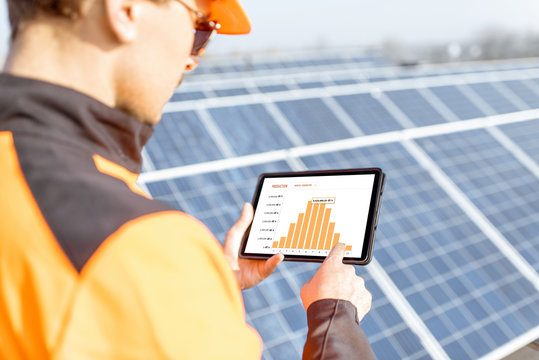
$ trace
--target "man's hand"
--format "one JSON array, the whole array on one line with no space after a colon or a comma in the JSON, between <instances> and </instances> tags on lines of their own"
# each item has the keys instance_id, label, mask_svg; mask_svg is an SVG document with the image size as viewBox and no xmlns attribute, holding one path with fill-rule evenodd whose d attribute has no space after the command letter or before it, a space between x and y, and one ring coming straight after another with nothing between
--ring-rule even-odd
<instances>
[{"instance_id":1,"label":"man's hand","mask_svg":"<svg viewBox=\"0 0 539 360\"><path fill-rule=\"evenodd\" d=\"M277 265L284 259L284 255L280 254L276 254L267 260L256 260L240 259L238 256L242 238L249 225L251 224L253 217L253 208L251 204L246 203L238 220L227 233L224 243L224 253L233 270L240 285L241 289L247 289L257 284L273 273Z\"/></svg>"},{"instance_id":2,"label":"man's hand","mask_svg":"<svg viewBox=\"0 0 539 360\"><path fill-rule=\"evenodd\" d=\"M356 306L359 322L367 314L371 307L372 297L371 293L365 288L364 280L360 277L356 275L354 267L350 265L344 265L342 261L345 253L345 244L339 242L332 250L312 279L307 282L302 288L300 294L306 311L310 304L318 300L325 299L338 299L347 300Z\"/></svg>"}]
</instances>

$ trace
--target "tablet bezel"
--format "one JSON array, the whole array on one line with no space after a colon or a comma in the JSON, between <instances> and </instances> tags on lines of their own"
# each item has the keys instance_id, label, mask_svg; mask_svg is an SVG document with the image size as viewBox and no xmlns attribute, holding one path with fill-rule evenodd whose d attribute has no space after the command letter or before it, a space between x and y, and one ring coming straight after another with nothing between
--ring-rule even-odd
<instances>
[{"instance_id":1,"label":"tablet bezel","mask_svg":"<svg viewBox=\"0 0 539 360\"><path fill-rule=\"evenodd\" d=\"M380 207L382 193L385 181L385 175L380 168L357 168L353 169L325 170L296 172L286 172L264 173L259 176L252 202L255 213L258 203L265 178L321 176L358 175L375 175L369 208L362 253L360 258L354 257L344 257L343 262L348 264L365 265L371 261L375 235ZM246 253L245 250L251 227L250 225L242 239L239 255L240 258L249 259L269 259L274 254L252 253ZM285 253L284 261L322 262L327 256L290 255Z\"/></svg>"}]
</instances>

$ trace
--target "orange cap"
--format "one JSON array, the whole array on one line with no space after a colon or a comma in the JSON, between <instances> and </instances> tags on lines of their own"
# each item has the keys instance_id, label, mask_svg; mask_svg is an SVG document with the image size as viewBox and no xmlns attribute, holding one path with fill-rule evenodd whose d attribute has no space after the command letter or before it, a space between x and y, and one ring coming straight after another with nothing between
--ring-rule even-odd
<instances>
[{"instance_id":1,"label":"orange cap","mask_svg":"<svg viewBox=\"0 0 539 360\"><path fill-rule=\"evenodd\" d=\"M250 32L251 28L250 22L246 14L238 0L211 0L209 19L217 22L222 26L218 30L218 34L246 34Z\"/></svg>"}]
</instances>

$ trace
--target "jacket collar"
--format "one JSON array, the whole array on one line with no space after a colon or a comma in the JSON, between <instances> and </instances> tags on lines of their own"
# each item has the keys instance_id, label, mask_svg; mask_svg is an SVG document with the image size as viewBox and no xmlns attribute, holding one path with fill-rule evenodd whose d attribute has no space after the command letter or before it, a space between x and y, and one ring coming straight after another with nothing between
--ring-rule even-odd
<instances>
[{"instance_id":1,"label":"jacket collar","mask_svg":"<svg viewBox=\"0 0 539 360\"><path fill-rule=\"evenodd\" d=\"M89 96L69 88L38 80L14 76L2 73L0 77L0 123L6 121L20 117L31 118L42 136L61 136L63 141L76 142L77 145L89 148L94 152L117 163L132 172L139 173L142 160L141 153L142 149L153 133L153 127L140 121L120 110L112 108Z\"/></svg>"}]
</instances>

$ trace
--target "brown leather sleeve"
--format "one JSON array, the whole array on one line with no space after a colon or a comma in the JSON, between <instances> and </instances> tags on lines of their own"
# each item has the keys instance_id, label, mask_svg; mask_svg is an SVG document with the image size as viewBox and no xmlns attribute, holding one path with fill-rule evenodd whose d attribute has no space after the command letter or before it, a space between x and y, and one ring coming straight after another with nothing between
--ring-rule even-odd
<instances>
[{"instance_id":1,"label":"brown leather sleeve","mask_svg":"<svg viewBox=\"0 0 539 360\"><path fill-rule=\"evenodd\" d=\"M303 360L307 360L318 359L322 360L335 359L375 359L373 352L364 333L361 329L357 320L357 311L355 306L349 301L333 299L325 299L314 302L310 305L307 311L308 327L308 333L306 342L304 347Z\"/></svg>"}]
</instances>

